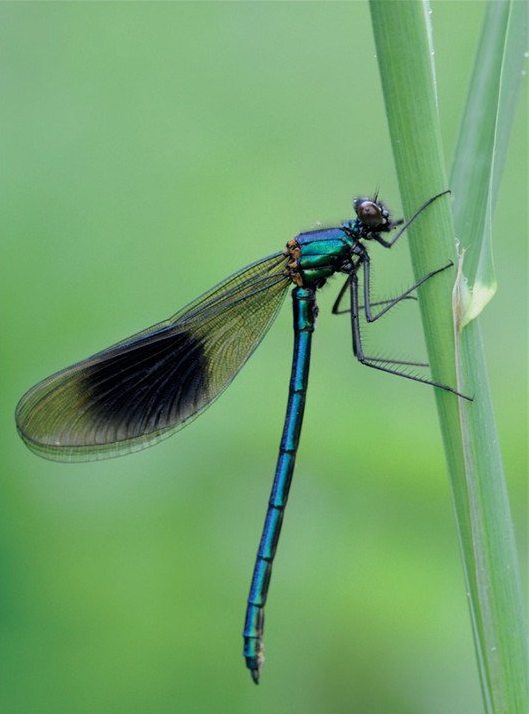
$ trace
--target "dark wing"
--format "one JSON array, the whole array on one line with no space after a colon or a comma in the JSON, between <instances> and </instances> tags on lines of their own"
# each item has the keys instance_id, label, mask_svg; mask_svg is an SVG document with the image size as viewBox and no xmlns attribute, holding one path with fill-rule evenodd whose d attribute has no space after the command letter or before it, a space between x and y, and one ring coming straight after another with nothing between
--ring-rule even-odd
<instances>
[{"instance_id":1,"label":"dark wing","mask_svg":"<svg viewBox=\"0 0 529 714\"><path fill-rule=\"evenodd\" d=\"M288 259L283 253L277 253L244 268L210 290L172 317L43 380L24 395L17 406L16 415L17 428L26 445L40 456L59 461L87 461L113 457L147 447L169 436L198 415L226 388L256 348L272 323L283 300L290 282L285 270Z\"/></svg>"}]
</instances>

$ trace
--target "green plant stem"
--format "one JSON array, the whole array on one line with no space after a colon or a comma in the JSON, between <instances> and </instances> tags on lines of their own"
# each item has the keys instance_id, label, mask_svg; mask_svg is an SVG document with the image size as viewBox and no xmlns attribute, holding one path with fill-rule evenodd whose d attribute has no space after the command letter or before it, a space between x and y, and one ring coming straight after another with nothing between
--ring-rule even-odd
<instances>
[{"instance_id":1,"label":"green plant stem","mask_svg":"<svg viewBox=\"0 0 529 714\"><path fill-rule=\"evenodd\" d=\"M526 700L523 613L517 556L478 322L470 323L456 343L451 303L455 272L446 271L422 287L419 295L426 341L433 379L451 385L458 384L463 391L474 396L474 402L468 403L436 389L436 398L448 469L465 575L470 612L485 710L497 714L524 714ZM405 215L409 215L427 198L447 188L439 125L428 8L426 3L371 0L370 7L388 120ZM410 229L409 243L414 271L417 278L446 263L449 258L457 262L455 237L449 199L440 199Z\"/></svg>"}]
</instances>

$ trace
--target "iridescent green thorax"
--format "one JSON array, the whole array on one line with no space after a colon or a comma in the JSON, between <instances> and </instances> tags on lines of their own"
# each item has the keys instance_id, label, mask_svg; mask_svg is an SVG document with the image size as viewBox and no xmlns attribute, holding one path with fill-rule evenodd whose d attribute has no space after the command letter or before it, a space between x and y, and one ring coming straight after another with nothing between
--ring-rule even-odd
<instances>
[{"instance_id":1,"label":"iridescent green thorax","mask_svg":"<svg viewBox=\"0 0 529 714\"><path fill-rule=\"evenodd\" d=\"M298 286L320 288L333 273L342 271L344 266L350 262L351 253L355 240L353 236L348 233L355 233L354 220L350 225L347 234L342 228L329 228L302 233L287 243L287 251L291 259L288 265L288 271L293 282Z\"/></svg>"}]
</instances>

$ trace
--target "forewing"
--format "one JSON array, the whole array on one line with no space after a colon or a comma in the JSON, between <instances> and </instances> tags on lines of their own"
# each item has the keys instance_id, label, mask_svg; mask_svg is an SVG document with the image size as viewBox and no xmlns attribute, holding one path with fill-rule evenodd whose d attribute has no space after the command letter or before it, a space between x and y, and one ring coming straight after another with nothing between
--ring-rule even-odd
<instances>
[{"instance_id":1,"label":"forewing","mask_svg":"<svg viewBox=\"0 0 529 714\"><path fill-rule=\"evenodd\" d=\"M121 455L152 445L185 425L207 407L229 384L255 349L272 323L290 284L285 269L288 258L282 253L277 253L239 271L197 299L170 319L153 326L89 358L51 376L28 391L20 401L16 411L17 428L27 446L40 455L57 461L89 461Z\"/></svg>"}]
</instances>

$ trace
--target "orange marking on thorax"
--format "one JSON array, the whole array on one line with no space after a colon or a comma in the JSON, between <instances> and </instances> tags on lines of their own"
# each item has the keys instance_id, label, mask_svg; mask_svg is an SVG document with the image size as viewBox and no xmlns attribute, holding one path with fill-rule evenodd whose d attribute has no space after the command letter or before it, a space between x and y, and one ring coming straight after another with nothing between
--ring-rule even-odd
<instances>
[{"instance_id":1,"label":"orange marking on thorax","mask_svg":"<svg viewBox=\"0 0 529 714\"><path fill-rule=\"evenodd\" d=\"M299 260L301 257L301 250L296 240L292 239L287 242L284 253L290 257L291 261L287 264L286 271L292 281L296 285L303 288L303 279L299 269Z\"/></svg>"}]
</instances>

